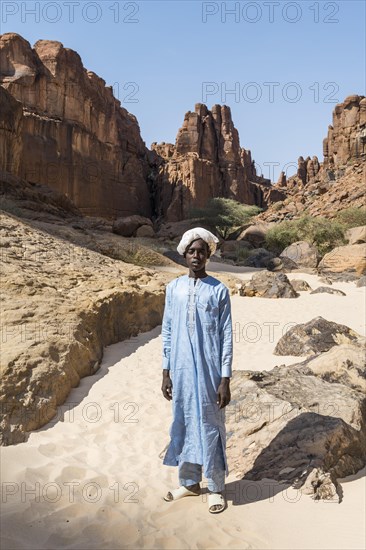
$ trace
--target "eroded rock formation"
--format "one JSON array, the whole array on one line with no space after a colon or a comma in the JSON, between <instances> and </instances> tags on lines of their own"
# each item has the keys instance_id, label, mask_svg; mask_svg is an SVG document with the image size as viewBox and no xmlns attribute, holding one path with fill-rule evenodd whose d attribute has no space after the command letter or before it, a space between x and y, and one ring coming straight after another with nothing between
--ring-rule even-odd
<instances>
[{"instance_id":1,"label":"eroded rock formation","mask_svg":"<svg viewBox=\"0 0 366 550\"><path fill-rule=\"evenodd\" d=\"M142 140L136 118L125 110L102 79L92 72L85 69L79 55L56 41L40 40L32 48L28 42L15 33L3 34L0 40L1 123L0 132L10 131L1 142L1 168L30 182L45 184L67 196L85 214L110 218L132 214L151 215L150 195L146 181L149 168L146 147Z\"/></svg>"},{"instance_id":2,"label":"eroded rock formation","mask_svg":"<svg viewBox=\"0 0 366 550\"><path fill-rule=\"evenodd\" d=\"M365 201L366 163L366 97L357 95L352 95L336 106L333 112L333 124L329 127L327 136L323 142L324 159L322 165L315 156L311 159L300 156L298 160L298 169L296 175L288 178L282 173L277 183L273 187L273 192L277 189L288 195L284 201L275 205L259 216L266 221L278 221L300 217L306 210L310 215L332 217L339 211L351 206L362 207Z\"/></svg>"},{"instance_id":3,"label":"eroded rock formation","mask_svg":"<svg viewBox=\"0 0 366 550\"><path fill-rule=\"evenodd\" d=\"M182 127L178 133L175 145L152 143L152 149L158 157L156 161L155 186L162 214L170 221L176 221L186 218L191 207L203 207L210 198L217 196L235 199L246 204L253 204L264 206L274 199L270 181L258 176L255 170L250 151L240 147L238 132L233 124L230 107L214 105L211 111L204 105L196 104L195 111L186 113ZM279 190L274 192L282 198L284 197Z\"/></svg>"}]
</instances>

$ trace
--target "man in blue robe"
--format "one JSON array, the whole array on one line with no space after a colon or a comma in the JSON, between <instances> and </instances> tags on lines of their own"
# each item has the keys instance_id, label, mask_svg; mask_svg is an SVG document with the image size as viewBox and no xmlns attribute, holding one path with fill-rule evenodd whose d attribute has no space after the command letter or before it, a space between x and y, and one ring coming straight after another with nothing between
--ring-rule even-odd
<instances>
[{"instance_id":1,"label":"man in blue robe","mask_svg":"<svg viewBox=\"0 0 366 550\"><path fill-rule=\"evenodd\" d=\"M164 498L169 502L183 497L199 495L202 470L208 481L209 496L208 501L210 513L218 513L225 509L226 503L222 493L228 471L225 449L226 439L224 409L230 401L230 378L232 374L232 325L229 289L217 279L207 274L205 268L207 260L215 250L218 239L210 232L202 228L196 228L185 232L177 249L186 259L189 273L172 281L167 285L164 315L162 325L163 355L163 374L162 391L165 398L172 401L173 411L173 422L170 432L171 440L164 458L164 464L179 467L179 488L171 491Z\"/></svg>"}]
</instances>

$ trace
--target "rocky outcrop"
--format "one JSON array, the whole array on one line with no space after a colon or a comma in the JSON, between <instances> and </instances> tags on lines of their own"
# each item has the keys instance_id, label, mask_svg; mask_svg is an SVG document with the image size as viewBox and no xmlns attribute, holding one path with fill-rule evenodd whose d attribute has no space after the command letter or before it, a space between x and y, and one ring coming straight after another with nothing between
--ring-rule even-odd
<instances>
[{"instance_id":1,"label":"rocky outcrop","mask_svg":"<svg viewBox=\"0 0 366 550\"><path fill-rule=\"evenodd\" d=\"M366 97L357 95L352 95L336 106L333 112L333 123L328 130L328 134L323 143L324 161L320 164L317 157L309 158L299 157L297 174L286 179L284 174L280 176L278 182L273 187L273 192L276 188L286 194L286 198L280 202L270 207L267 211L260 215L259 219L267 221L278 221L300 217L305 211L314 216L334 217L340 211L351 206L360 208L364 206L365 196L366 164Z\"/></svg>"},{"instance_id":2,"label":"rocky outcrop","mask_svg":"<svg viewBox=\"0 0 366 550\"><path fill-rule=\"evenodd\" d=\"M333 114L333 123L328 129L328 134L323 143L324 163L323 170L328 171L331 179L336 171L345 165L350 161L359 159L366 156L366 99L364 96L352 95L346 98L341 104L336 105Z\"/></svg>"},{"instance_id":3,"label":"rocky outcrop","mask_svg":"<svg viewBox=\"0 0 366 550\"><path fill-rule=\"evenodd\" d=\"M204 207L209 199L217 196L234 199L243 203L264 206L272 200L270 181L258 176L255 170L250 151L241 148L238 133L233 123L230 108L226 106L214 105L210 111L204 104L196 104L195 111L186 113L182 127L178 132L175 145L153 143L152 148L156 155L155 160L154 188L158 198L157 202L160 206L160 214L166 217L167 221L174 222L187 218L191 207Z\"/></svg>"},{"instance_id":4,"label":"rocky outcrop","mask_svg":"<svg viewBox=\"0 0 366 550\"><path fill-rule=\"evenodd\" d=\"M277 344L274 351L274 355L283 355L304 356L313 355L327 351L336 345L344 343L360 343L365 341L365 339L347 326L328 321L321 317L317 317L306 323L297 325L288 330L280 339Z\"/></svg>"},{"instance_id":5,"label":"rocky outcrop","mask_svg":"<svg viewBox=\"0 0 366 550\"><path fill-rule=\"evenodd\" d=\"M331 350L304 363L288 366L276 367L270 372L235 371L231 385L232 400L226 411L226 422L228 434L227 449L228 460L237 477L253 480L272 479L291 485L316 499L341 500L342 493L336 479L358 472L366 464L366 420L365 393L359 389L365 372L360 350L355 349L349 350L339 346L336 351ZM335 359L339 348L339 360Z\"/></svg>"},{"instance_id":6,"label":"rocky outcrop","mask_svg":"<svg viewBox=\"0 0 366 550\"><path fill-rule=\"evenodd\" d=\"M121 237L89 229L75 218L72 223L57 225L51 217L52 223L21 220L14 215L3 213L0 226L2 289L2 339L0 397L1 419L1 444L6 445L24 441L28 432L44 425L56 414L57 406L63 402L72 388L78 385L80 378L92 374L98 369L105 347L160 324L164 305L165 284L170 278L107 256L123 256ZM170 264L168 260L162 256L160 264ZM91 246L101 249L97 252L91 250ZM73 239L81 244L72 244Z\"/></svg>"},{"instance_id":7,"label":"rocky outcrop","mask_svg":"<svg viewBox=\"0 0 366 550\"><path fill-rule=\"evenodd\" d=\"M132 214L151 215L151 207L147 176L149 169L146 146L142 140L136 118L125 110L114 96L111 87L106 87L104 81L94 73L85 69L79 55L56 41L40 40L32 48L28 42L15 33L6 33L0 38L1 96L0 135L2 156L0 169L5 170L30 182L47 185L68 197L83 214L112 218Z\"/></svg>"}]
</instances>

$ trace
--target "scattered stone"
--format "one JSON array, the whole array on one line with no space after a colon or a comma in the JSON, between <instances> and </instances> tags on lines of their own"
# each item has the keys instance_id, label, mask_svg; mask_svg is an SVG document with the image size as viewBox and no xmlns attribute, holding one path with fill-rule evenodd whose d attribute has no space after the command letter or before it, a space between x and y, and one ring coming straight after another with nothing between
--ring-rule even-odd
<instances>
[{"instance_id":1,"label":"scattered stone","mask_svg":"<svg viewBox=\"0 0 366 550\"><path fill-rule=\"evenodd\" d=\"M317 288L316 289L311 291L310 294L325 293L333 294L337 295L346 296L346 293L338 289L331 288L329 287L322 286Z\"/></svg>"},{"instance_id":2,"label":"scattered stone","mask_svg":"<svg viewBox=\"0 0 366 550\"><path fill-rule=\"evenodd\" d=\"M294 279L290 281L290 282L293 287L295 291L299 292L304 291L308 291L312 290L310 286L307 282L307 281L300 279Z\"/></svg>"},{"instance_id":3,"label":"scattered stone","mask_svg":"<svg viewBox=\"0 0 366 550\"><path fill-rule=\"evenodd\" d=\"M363 337L348 327L325 319L319 316L306 323L297 325L288 330L280 339L277 344L274 351L275 355L307 356L327 351L332 347L338 344L362 341Z\"/></svg>"}]
</instances>

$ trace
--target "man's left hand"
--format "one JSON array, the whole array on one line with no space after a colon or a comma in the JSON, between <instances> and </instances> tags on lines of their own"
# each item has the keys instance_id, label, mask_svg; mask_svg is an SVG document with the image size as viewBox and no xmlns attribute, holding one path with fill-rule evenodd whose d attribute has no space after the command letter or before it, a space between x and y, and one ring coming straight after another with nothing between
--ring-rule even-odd
<instances>
[{"instance_id":1,"label":"man's left hand","mask_svg":"<svg viewBox=\"0 0 366 550\"><path fill-rule=\"evenodd\" d=\"M223 378L218 388L217 397L217 402L219 406L219 410L225 407L229 404L231 399L230 384L230 379L228 378Z\"/></svg>"}]
</instances>

